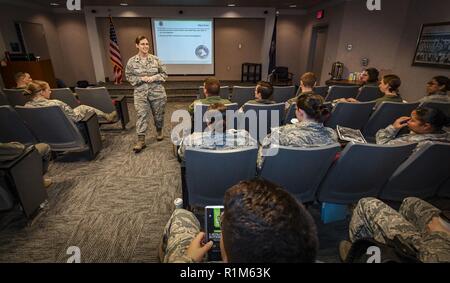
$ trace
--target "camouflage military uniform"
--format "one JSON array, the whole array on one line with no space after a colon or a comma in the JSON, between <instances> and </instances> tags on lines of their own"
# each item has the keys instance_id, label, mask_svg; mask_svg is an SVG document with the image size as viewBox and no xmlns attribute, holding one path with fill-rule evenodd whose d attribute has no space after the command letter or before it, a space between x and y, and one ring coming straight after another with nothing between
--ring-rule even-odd
<instances>
[{"instance_id":1,"label":"camouflage military uniform","mask_svg":"<svg viewBox=\"0 0 450 283\"><path fill-rule=\"evenodd\" d=\"M440 211L436 208L426 202L416 198L408 198L404 200L399 212L395 211L390 207L379 200L372 198L361 199L353 212L353 214L349 229L350 240L354 242L360 239L368 238L372 238L381 243L386 244L386 239L393 240L395 236L401 236L405 241L413 246L418 252L418 258L423 262L450 262L450 235L444 232L429 232L427 225L433 218L439 215Z\"/></svg>"},{"instance_id":2,"label":"camouflage military uniform","mask_svg":"<svg viewBox=\"0 0 450 283\"><path fill-rule=\"evenodd\" d=\"M95 108L85 105L81 105L73 109L65 103L59 100L52 100L41 97L36 97L25 104L25 107L35 108L40 107L56 106L60 107L67 116L75 122L79 122L85 117L88 112L95 112L98 116L106 119L107 114Z\"/></svg>"},{"instance_id":3,"label":"camouflage military uniform","mask_svg":"<svg viewBox=\"0 0 450 283\"><path fill-rule=\"evenodd\" d=\"M286 109L288 109L290 105L296 103L299 97L303 96L304 95L311 95L315 93L312 91L306 91L308 92L303 92L296 96L296 97L289 99L286 103Z\"/></svg>"},{"instance_id":4,"label":"camouflage military uniform","mask_svg":"<svg viewBox=\"0 0 450 283\"><path fill-rule=\"evenodd\" d=\"M182 209L176 209L173 213L164 230L159 258L162 263L193 263L194 261L186 255L186 251L192 241L200 232L200 223L192 212Z\"/></svg>"},{"instance_id":5,"label":"camouflage military uniform","mask_svg":"<svg viewBox=\"0 0 450 283\"><path fill-rule=\"evenodd\" d=\"M378 131L376 135L376 140L377 144L389 144L396 145L394 144L413 143L418 143L416 150L420 149L420 148L428 143L433 142L450 142L450 133L443 131L438 133L430 134L417 134L413 132L409 134L397 137L399 130L397 130L391 125L384 129Z\"/></svg>"},{"instance_id":6,"label":"camouflage military uniform","mask_svg":"<svg viewBox=\"0 0 450 283\"><path fill-rule=\"evenodd\" d=\"M134 104L137 114L136 128L138 136L144 136L148 127L148 116L151 109L154 119L155 126L158 131L163 129L164 123L165 106L167 102L167 98L163 83L168 77L166 68L156 56L149 54L147 59L141 59L139 55L134 56L128 60L125 73L128 81L135 89L134 92ZM146 76L149 77L154 77L154 82L150 83L145 82L141 79Z\"/></svg>"},{"instance_id":7,"label":"camouflage military uniform","mask_svg":"<svg viewBox=\"0 0 450 283\"><path fill-rule=\"evenodd\" d=\"M450 103L450 97L446 92L444 93L437 94L431 95L429 95L425 97L420 100L421 103L427 102Z\"/></svg>"},{"instance_id":8,"label":"camouflage military uniform","mask_svg":"<svg viewBox=\"0 0 450 283\"><path fill-rule=\"evenodd\" d=\"M190 135L183 139L179 149L178 153L181 159L184 159L184 155L186 147L191 147L212 150L230 150L244 147L257 146L257 142L251 137L247 131L243 130L239 130L229 129L224 133L216 133L212 131L196 132Z\"/></svg>"},{"instance_id":9,"label":"camouflage military uniform","mask_svg":"<svg viewBox=\"0 0 450 283\"><path fill-rule=\"evenodd\" d=\"M312 147L319 147L337 143L338 139L336 132L332 129L324 126L322 123L304 121L296 124L288 125L273 129L271 134L268 135L263 141L262 148L266 149L273 146L280 146L303 147L307 148ZM263 158L262 149L259 151L258 162L258 166L261 167L263 162Z\"/></svg>"},{"instance_id":10,"label":"camouflage military uniform","mask_svg":"<svg viewBox=\"0 0 450 283\"><path fill-rule=\"evenodd\" d=\"M194 109L196 104L210 105L219 103L222 104L230 104L232 103L230 100L221 98L220 96L209 96L209 97L202 99L196 100L189 106L188 110L191 115L195 114L194 113Z\"/></svg>"}]
</instances>

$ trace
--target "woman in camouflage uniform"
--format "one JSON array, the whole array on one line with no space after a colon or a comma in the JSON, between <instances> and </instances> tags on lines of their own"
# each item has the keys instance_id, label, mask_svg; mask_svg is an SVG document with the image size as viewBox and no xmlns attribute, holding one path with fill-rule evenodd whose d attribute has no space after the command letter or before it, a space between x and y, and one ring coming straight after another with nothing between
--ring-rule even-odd
<instances>
[{"instance_id":1,"label":"woman in camouflage uniform","mask_svg":"<svg viewBox=\"0 0 450 283\"><path fill-rule=\"evenodd\" d=\"M137 153L146 147L145 140L145 136L148 126L148 116L150 111L152 112L157 133L157 140L161 141L163 137L162 131L164 123L164 116L167 99L166 93L163 84L167 78L166 68L157 57L149 53L149 42L147 38L143 36L139 36L136 40L136 47L139 51L138 54L129 59L126 68L126 78L134 88L134 104L137 115L136 129L137 128L138 141L133 150Z\"/></svg>"}]
</instances>

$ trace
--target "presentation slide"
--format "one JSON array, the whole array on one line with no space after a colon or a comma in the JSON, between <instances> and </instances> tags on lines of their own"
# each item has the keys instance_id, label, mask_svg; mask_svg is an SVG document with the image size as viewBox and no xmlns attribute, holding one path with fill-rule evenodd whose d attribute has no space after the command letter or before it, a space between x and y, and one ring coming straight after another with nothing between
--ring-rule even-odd
<instances>
[{"instance_id":1,"label":"presentation slide","mask_svg":"<svg viewBox=\"0 0 450 283\"><path fill-rule=\"evenodd\" d=\"M152 19L153 34L153 38L155 53L167 67L169 75L214 75L214 22L212 19L186 20L162 19Z\"/></svg>"}]
</instances>

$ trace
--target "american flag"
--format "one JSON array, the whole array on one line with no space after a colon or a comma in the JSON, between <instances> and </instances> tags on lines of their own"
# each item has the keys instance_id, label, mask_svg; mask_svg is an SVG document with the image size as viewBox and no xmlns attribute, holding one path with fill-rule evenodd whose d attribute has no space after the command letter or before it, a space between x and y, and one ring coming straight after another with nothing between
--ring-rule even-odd
<instances>
[{"instance_id":1,"label":"american flag","mask_svg":"<svg viewBox=\"0 0 450 283\"><path fill-rule=\"evenodd\" d=\"M113 68L115 79L115 84L121 84L123 79L123 66L120 52L119 48L116 34L114 26L112 21L112 17L109 17L110 23L110 42L109 47L110 59L113 66Z\"/></svg>"}]
</instances>

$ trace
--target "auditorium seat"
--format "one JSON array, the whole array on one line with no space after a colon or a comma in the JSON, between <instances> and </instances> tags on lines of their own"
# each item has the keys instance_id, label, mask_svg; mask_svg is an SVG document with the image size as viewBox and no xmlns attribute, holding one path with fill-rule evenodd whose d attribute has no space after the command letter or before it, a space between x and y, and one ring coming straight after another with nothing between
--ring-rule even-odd
<instances>
[{"instance_id":1,"label":"auditorium seat","mask_svg":"<svg viewBox=\"0 0 450 283\"><path fill-rule=\"evenodd\" d=\"M194 108L193 131L194 132L200 132L204 131L207 127L207 123L204 120L204 116L210 106L211 105L203 104L195 104ZM227 110L228 111L232 111L235 113L239 109L237 104L236 103L232 103L230 104L226 104L225 106ZM235 120L235 124L233 128L237 129L237 117ZM201 128L195 125L198 125L196 124L200 125L200 120L201 122ZM231 128L231 125L230 127L227 128Z\"/></svg>"},{"instance_id":2,"label":"auditorium seat","mask_svg":"<svg viewBox=\"0 0 450 283\"><path fill-rule=\"evenodd\" d=\"M358 202L361 198L370 197L377 197L386 181L391 177L394 172L408 157L416 146L416 144L392 145L383 145L359 144L349 143L342 152L340 157L330 169L321 184L318 191L318 201L337 204L353 204Z\"/></svg>"},{"instance_id":3,"label":"auditorium seat","mask_svg":"<svg viewBox=\"0 0 450 283\"><path fill-rule=\"evenodd\" d=\"M364 126L363 133L364 136L368 142L374 142L376 134L380 129L383 129L392 124L400 117L405 116L410 116L413 110L414 110L419 106L419 102L413 103L383 102L370 117L366 125Z\"/></svg>"},{"instance_id":4,"label":"auditorium seat","mask_svg":"<svg viewBox=\"0 0 450 283\"><path fill-rule=\"evenodd\" d=\"M438 191L437 196L443 198L450 198L450 178L448 178L440 187Z\"/></svg>"},{"instance_id":5,"label":"auditorium seat","mask_svg":"<svg viewBox=\"0 0 450 283\"><path fill-rule=\"evenodd\" d=\"M280 186L288 191L296 197L301 203L311 202L315 200L317 190L323 178L332 164L338 151L340 150L340 144L335 144L329 146L314 148L298 148L281 146L274 148L279 151L272 156L268 156L264 157L264 162L261 171L261 177L270 181Z\"/></svg>"},{"instance_id":6,"label":"auditorium seat","mask_svg":"<svg viewBox=\"0 0 450 283\"><path fill-rule=\"evenodd\" d=\"M425 102L420 105L420 106L432 108L441 110L441 111L449 117L450 117L450 103L440 102Z\"/></svg>"},{"instance_id":7,"label":"auditorium seat","mask_svg":"<svg viewBox=\"0 0 450 283\"><path fill-rule=\"evenodd\" d=\"M326 101L332 101L343 98L356 98L356 95L357 97L359 91L359 87L357 86L331 86L329 89L328 94L326 98Z\"/></svg>"},{"instance_id":8,"label":"auditorium seat","mask_svg":"<svg viewBox=\"0 0 450 283\"><path fill-rule=\"evenodd\" d=\"M390 178L388 182L381 191L380 198L385 200L400 201L407 197L417 197L422 199L426 199L435 196L439 188L450 176L450 144L440 143L431 143L424 146L410 156L394 173Z\"/></svg>"},{"instance_id":9,"label":"auditorium seat","mask_svg":"<svg viewBox=\"0 0 450 283\"><path fill-rule=\"evenodd\" d=\"M335 129L337 125L354 129L362 130L365 125L369 119L374 107L375 107L375 102L366 102L364 103L338 103L333 110L329 119L325 122L325 126Z\"/></svg>"},{"instance_id":10,"label":"auditorium seat","mask_svg":"<svg viewBox=\"0 0 450 283\"><path fill-rule=\"evenodd\" d=\"M230 87L228 86L221 86L219 96L223 99L229 99L230 97ZM205 87L201 86L199 88L198 96L197 94L197 99L204 99L205 97L204 92L204 88Z\"/></svg>"},{"instance_id":11,"label":"auditorium seat","mask_svg":"<svg viewBox=\"0 0 450 283\"><path fill-rule=\"evenodd\" d=\"M231 98L231 102L236 103L237 103L239 107L241 107L247 102L256 98L254 97L255 87L249 87L233 86L232 94Z\"/></svg>"},{"instance_id":12,"label":"auditorium seat","mask_svg":"<svg viewBox=\"0 0 450 283\"><path fill-rule=\"evenodd\" d=\"M71 107L71 108L75 108L79 106L80 102L75 98L75 96L69 88L58 88L56 89L52 89L51 95L51 99L54 99L59 100L65 103Z\"/></svg>"},{"instance_id":13,"label":"auditorium seat","mask_svg":"<svg viewBox=\"0 0 450 283\"><path fill-rule=\"evenodd\" d=\"M361 102L370 102L382 97L383 95L384 94L380 91L378 86L363 86L359 94L355 99Z\"/></svg>"},{"instance_id":14,"label":"auditorium seat","mask_svg":"<svg viewBox=\"0 0 450 283\"><path fill-rule=\"evenodd\" d=\"M0 106L0 142L4 143L11 142L19 142L26 145L31 145L37 143L37 140L33 134L18 114L10 105Z\"/></svg>"},{"instance_id":15,"label":"auditorium seat","mask_svg":"<svg viewBox=\"0 0 450 283\"><path fill-rule=\"evenodd\" d=\"M252 104L248 103L243 106L244 113L241 113L241 117L239 119L239 125L245 125L245 129L249 132L252 137L260 143L261 143L266 136L271 133L271 129L276 127L280 127L283 123L285 112L285 103L271 104ZM256 121L256 127L251 127L250 121ZM252 112L253 112L257 115L253 116ZM265 133L260 130L265 129ZM272 125L272 119L274 119L273 123ZM275 114L275 116L271 115Z\"/></svg>"},{"instance_id":16,"label":"auditorium seat","mask_svg":"<svg viewBox=\"0 0 450 283\"><path fill-rule=\"evenodd\" d=\"M0 90L0 106L6 105L10 105L8 100L6 96L3 92L3 91Z\"/></svg>"},{"instance_id":17,"label":"auditorium seat","mask_svg":"<svg viewBox=\"0 0 450 283\"><path fill-rule=\"evenodd\" d=\"M223 198L226 190L242 181L251 179L256 176L256 163L258 147L250 147L239 149L222 151L216 150L212 150L196 149L187 147L185 153L186 180L189 205L194 206L223 205Z\"/></svg>"},{"instance_id":18,"label":"auditorium seat","mask_svg":"<svg viewBox=\"0 0 450 283\"><path fill-rule=\"evenodd\" d=\"M290 99L294 97L295 97L295 86L288 86L284 87L274 86L273 94L272 99L274 101L277 103L284 103L288 101Z\"/></svg>"},{"instance_id":19,"label":"auditorium seat","mask_svg":"<svg viewBox=\"0 0 450 283\"><path fill-rule=\"evenodd\" d=\"M6 96L8 101L11 106L24 106L30 99L30 97L25 95L24 94L24 90L18 89L4 89L3 91Z\"/></svg>"},{"instance_id":20,"label":"auditorium seat","mask_svg":"<svg viewBox=\"0 0 450 283\"><path fill-rule=\"evenodd\" d=\"M321 95L324 99L326 98L328 94L329 86L317 86L313 88L313 92L316 94L317 94Z\"/></svg>"},{"instance_id":21,"label":"auditorium seat","mask_svg":"<svg viewBox=\"0 0 450 283\"><path fill-rule=\"evenodd\" d=\"M296 114L295 114L297 107L296 109L296 104L291 104L288 109L285 116L284 123L285 124L292 124L292 119L296 119Z\"/></svg>"},{"instance_id":22,"label":"auditorium seat","mask_svg":"<svg viewBox=\"0 0 450 283\"><path fill-rule=\"evenodd\" d=\"M96 114L91 112L81 121L76 124L65 115L63 111L57 106L33 108L29 108L17 106L16 110L20 116L25 122L39 141L49 145L52 151L59 152L77 152L88 151L90 159L94 159L102 147L98 122Z\"/></svg>"},{"instance_id":23,"label":"auditorium seat","mask_svg":"<svg viewBox=\"0 0 450 283\"><path fill-rule=\"evenodd\" d=\"M43 203L47 200L48 196L46 189L44 188L42 175L43 167L42 157L32 145L26 149L22 155L10 161L0 162L0 209L10 209L14 204L16 197L21 205L22 210L21 210L28 219L32 218L38 211Z\"/></svg>"},{"instance_id":24,"label":"auditorium seat","mask_svg":"<svg viewBox=\"0 0 450 283\"><path fill-rule=\"evenodd\" d=\"M107 122L106 120L100 119L100 124L113 124L121 121L122 125L122 129L125 129L128 122L129 121L127 104L122 95L115 100L121 102L114 105L113 101L108 91L105 87L91 87L89 88L75 88L75 92L77 95L81 104L90 106L100 110L106 113L110 113L116 110L118 115L116 120L112 122Z\"/></svg>"}]
</instances>

